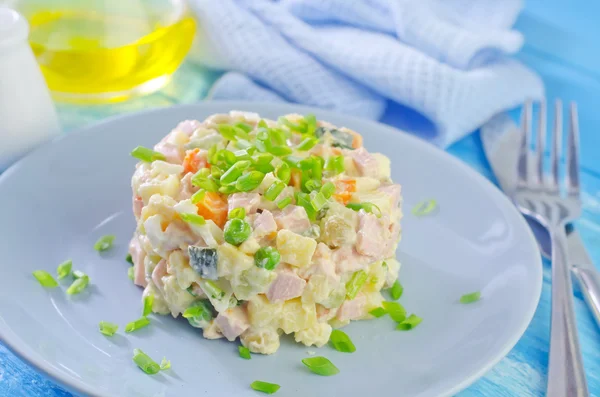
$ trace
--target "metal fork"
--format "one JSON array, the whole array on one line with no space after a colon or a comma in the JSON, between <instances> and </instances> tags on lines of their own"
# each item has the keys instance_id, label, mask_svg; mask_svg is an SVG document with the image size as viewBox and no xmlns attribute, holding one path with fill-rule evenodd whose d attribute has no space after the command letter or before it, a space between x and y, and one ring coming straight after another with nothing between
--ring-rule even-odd
<instances>
[{"instance_id":1,"label":"metal fork","mask_svg":"<svg viewBox=\"0 0 600 397\"><path fill-rule=\"evenodd\" d=\"M544 153L546 141L546 103L542 100L540 107L535 149L533 152L529 149L533 139L531 125L533 104L529 101L524 105L521 122L522 138L517 166L518 184L513 199L523 213L536 219L549 231L552 241L551 327L547 397L589 397L577 332L573 301L573 293L568 264L565 226L580 216L581 210L579 172L579 138L577 108L573 102L570 106L569 126L567 139L564 189L560 189L559 172L560 149L562 145L562 103L558 99L555 104L554 124L550 152L550 174L544 173Z\"/></svg>"}]
</instances>

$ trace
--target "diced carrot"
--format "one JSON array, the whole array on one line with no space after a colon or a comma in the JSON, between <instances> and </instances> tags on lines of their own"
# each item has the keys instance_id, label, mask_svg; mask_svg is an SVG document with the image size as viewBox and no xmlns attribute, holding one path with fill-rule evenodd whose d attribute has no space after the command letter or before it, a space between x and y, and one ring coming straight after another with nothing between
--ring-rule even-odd
<instances>
[{"instance_id":1,"label":"diced carrot","mask_svg":"<svg viewBox=\"0 0 600 397\"><path fill-rule=\"evenodd\" d=\"M289 185L294 187L296 188L300 188L301 184L301 171L300 171L296 169L292 169L291 172L291 176L290 180Z\"/></svg>"},{"instance_id":2,"label":"diced carrot","mask_svg":"<svg viewBox=\"0 0 600 397\"><path fill-rule=\"evenodd\" d=\"M226 198L221 194L214 192L206 192L203 199L196 204L198 208L198 215L200 215L207 219L213 220L219 227L223 228L227 220L228 206Z\"/></svg>"},{"instance_id":3,"label":"diced carrot","mask_svg":"<svg viewBox=\"0 0 600 397\"><path fill-rule=\"evenodd\" d=\"M363 140L362 136L358 133L352 130L348 129L345 130L345 131L351 134L353 137L352 147L355 149L359 148L363 146Z\"/></svg>"},{"instance_id":4,"label":"diced carrot","mask_svg":"<svg viewBox=\"0 0 600 397\"><path fill-rule=\"evenodd\" d=\"M352 179L342 179L344 180L339 180L335 182L336 192L333 196L335 200L345 205L349 202L351 198L353 193L356 192L356 180Z\"/></svg>"},{"instance_id":5,"label":"diced carrot","mask_svg":"<svg viewBox=\"0 0 600 397\"><path fill-rule=\"evenodd\" d=\"M199 169L207 167L207 161L205 157L199 154L200 150L196 147L195 149L187 151L183 163L184 173L190 173L188 172L196 173Z\"/></svg>"}]
</instances>

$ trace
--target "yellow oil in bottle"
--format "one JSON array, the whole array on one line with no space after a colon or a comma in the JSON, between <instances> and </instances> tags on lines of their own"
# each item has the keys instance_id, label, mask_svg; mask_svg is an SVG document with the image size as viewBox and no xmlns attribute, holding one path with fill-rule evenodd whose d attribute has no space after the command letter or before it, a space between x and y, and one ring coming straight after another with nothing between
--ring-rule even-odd
<instances>
[{"instance_id":1,"label":"yellow oil in bottle","mask_svg":"<svg viewBox=\"0 0 600 397\"><path fill-rule=\"evenodd\" d=\"M118 102L133 96L155 91L168 82L170 76L180 65L191 46L196 28L193 18L187 15L165 26L161 22L119 15L105 15L97 12L52 10L48 11L39 11L30 16L30 43L39 63L48 85L57 99L70 102Z\"/></svg>"}]
</instances>

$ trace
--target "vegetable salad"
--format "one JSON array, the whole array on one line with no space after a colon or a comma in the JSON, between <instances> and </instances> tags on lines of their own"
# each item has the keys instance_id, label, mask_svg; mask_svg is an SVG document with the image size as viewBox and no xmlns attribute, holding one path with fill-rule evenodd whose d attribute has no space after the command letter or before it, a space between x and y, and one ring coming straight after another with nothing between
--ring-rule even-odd
<instances>
[{"instance_id":1,"label":"vegetable salad","mask_svg":"<svg viewBox=\"0 0 600 397\"><path fill-rule=\"evenodd\" d=\"M136 147L131 154L140 160L132 177L133 207L138 226L129 246L135 283L144 288L145 311L184 317L208 339L227 338L230 342L240 338L242 345L254 353L273 354L279 347L281 334L292 334L297 342L310 346L322 346L329 340L332 329L344 326L353 320L374 318L370 312L382 306L381 289L394 286L400 265L394 256L400 238L401 188L390 179L390 160L382 154L370 153L362 146L362 137L354 131L317 120L314 116L286 115L276 121L265 119L254 113L233 111L228 114L215 114L202 121L183 121L153 148Z\"/></svg>"}]
</instances>

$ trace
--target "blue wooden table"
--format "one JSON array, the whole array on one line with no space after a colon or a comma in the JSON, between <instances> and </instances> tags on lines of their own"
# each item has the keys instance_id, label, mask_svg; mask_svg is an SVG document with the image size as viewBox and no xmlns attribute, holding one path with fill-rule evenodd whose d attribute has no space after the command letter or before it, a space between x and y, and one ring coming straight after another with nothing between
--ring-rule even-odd
<instances>
[{"instance_id":1,"label":"blue wooden table","mask_svg":"<svg viewBox=\"0 0 600 397\"><path fill-rule=\"evenodd\" d=\"M556 0L530 1L517 23L517 29L525 34L527 44L518 57L541 75L545 83L548 97L578 101L582 142L582 158L584 193L584 214L577 226L596 264L600 266L600 135L596 131L600 129L600 77L600 56L596 50L600 29L595 16L600 15L600 4L578 0L567 2ZM547 368L550 312L550 266L544 263L544 281L541 301L531 324L522 338L509 355L472 386L460 393L459 397L492 396L543 396L545 388ZM186 64L175 75L172 83L160 92L147 97L118 105L94 108L59 105L59 112L66 130L71 130L113 115L153 107L171 106L175 104L196 102L205 96L215 75L194 65ZM0 396L55 397L72 396L51 380L36 371L13 354L0 341ZM593 321L582 299L580 291L576 290L576 305L578 327L590 390L593 396L600 396L600 331ZM479 134L473 134L450 147L449 152L458 157L493 181L493 176L483 154ZM402 122L396 117L398 108L392 105L381 121L398 126Z\"/></svg>"}]
</instances>

